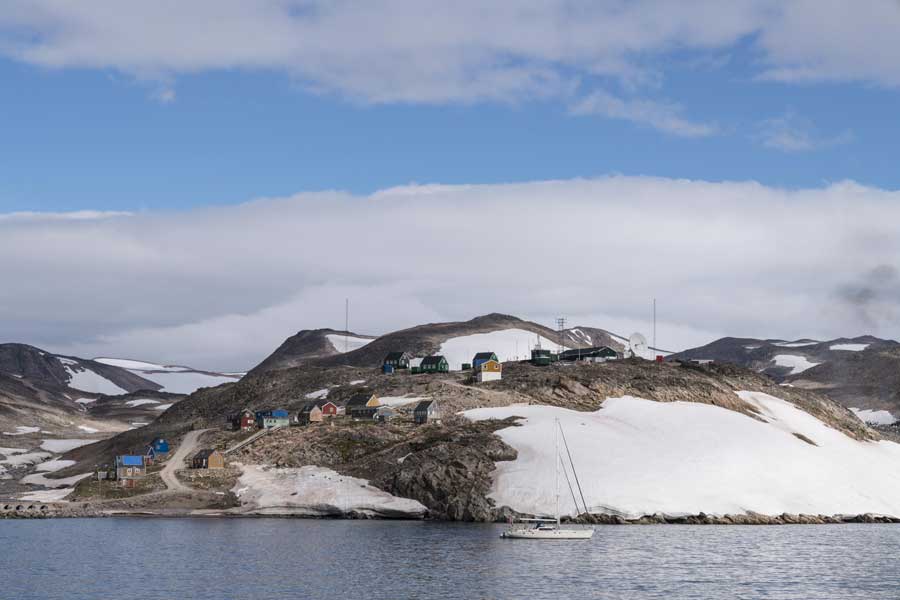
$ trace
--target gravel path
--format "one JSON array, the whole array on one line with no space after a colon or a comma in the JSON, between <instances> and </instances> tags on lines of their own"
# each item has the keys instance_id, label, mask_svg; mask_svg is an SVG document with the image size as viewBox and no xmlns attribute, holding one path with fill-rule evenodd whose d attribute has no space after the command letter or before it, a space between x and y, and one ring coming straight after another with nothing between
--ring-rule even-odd
<instances>
[{"instance_id":1,"label":"gravel path","mask_svg":"<svg viewBox=\"0 0 900 600\"><path fill-rule=\"evenodd\" d=\"M188 432L185 436L174 455L168 460L165 467L160 473L162 479L169 491L189 492L193 491L179 481L175 474L176 470L184 468L184 459L196 450L200 436L205 433L208 429L198 430Z\"/></svg>"}]
</instances>

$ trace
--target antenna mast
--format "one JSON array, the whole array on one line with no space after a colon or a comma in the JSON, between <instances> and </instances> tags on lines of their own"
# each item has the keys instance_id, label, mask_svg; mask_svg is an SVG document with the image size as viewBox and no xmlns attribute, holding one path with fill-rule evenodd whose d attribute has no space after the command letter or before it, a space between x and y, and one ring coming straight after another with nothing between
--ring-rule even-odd
<instances>
[{"instance_id":1,"label":"antenna mast","mask_svg":"<svg viewBox=\"0 0 900 600\"><path fill-rule=\"evenodd\" d=\"M566 322L566 317L558 317L556 320L558 331L558 337L557 350L560 355L563 351L563 346L562 342L563 338L563 332L565 328Z\"/></svg>"},{"instance_id":2,"label":"antenna mast","mask_svg":"<svg viewBox=\"0 0 900 600\"><path fill-rule=\"evenodd\" d=\"M652 300L652 340L654 356L655 357L657 350L656 325L656 300L655 296Z\"/></svg>"},{"instance_id":3,"label":"antenna mast","mask_svg":"<svg viewBox=\"0 0 900 600\"><path fill-rule=\"evenodd\" d=\"M348 350L348 343L349 321L349 298L345 298L345 334L344 338L345 346L345 354Z\"/></svg>"}]
</instances>

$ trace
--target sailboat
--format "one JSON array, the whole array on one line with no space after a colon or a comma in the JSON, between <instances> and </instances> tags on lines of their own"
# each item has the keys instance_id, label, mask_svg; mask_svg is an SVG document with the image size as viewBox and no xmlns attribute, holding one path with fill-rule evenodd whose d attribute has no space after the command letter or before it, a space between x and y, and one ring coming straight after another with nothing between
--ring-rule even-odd
<instances>
[{"instance_id":1,"label":"sailboat","mask_svg":"<svg viewBox=\"0 0 900 600\"><path fill-rule=\"evenodd\" d=\"M558 419L555 419L556 479L556 507L555 518L540 518L520 519L501 534L501 538L514 539L556 540L581 539L592 539L594 532L593 526L562 528L560 514L560 465L562 458L559 445L561 429ZM568 444L564 440L571 470L578 484L579 494L581 489L568 448ZM564 470L577 511L578 503L571 488L571 481L568 481L568 473ZM581 497L587 514L587 507L582 493Z\"/></svg>"}]
</instances>

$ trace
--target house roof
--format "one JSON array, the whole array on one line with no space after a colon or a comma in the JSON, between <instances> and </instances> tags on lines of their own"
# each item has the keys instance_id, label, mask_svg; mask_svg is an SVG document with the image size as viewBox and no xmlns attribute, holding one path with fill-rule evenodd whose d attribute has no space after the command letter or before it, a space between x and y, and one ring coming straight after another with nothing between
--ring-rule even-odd
<instances>
[{"instance_id":1,"label":"house roof","mask_svg":"<svg viewBox=\"0 0 900 600\"><path fill-rule=\"evenodd\" d=\"M372 398L374 394L370 392L363 393L358 393L353 395L346 403L346 408L354 407L365 406Z\"/></svg>"},{"instance_id":2,"label":"house roof","mask_svg":"<svg viewBox=\"0 0 900 600\"><path fill-rule=\"evenodd\" d=\"M406 352L389 352L385 357L384 361L394 361L399 360L403 358L409 354Z\"/></svg>"},{"instance_id":3,"label":"house roof","mask_svg":"<svg viewBox=\"0 0 900 600\"><path fill-rule=\"evenodd\" d=\"M117 457L117 462L124 466L143 466L143 457L139 455L123 455Z\"/></svg>"},{"instance_id":4,"label":"house roof","mask_svg":"<svg viewBox=\"0 0 900 600\"><path fill-rule=\"evenodd\" d=\"M425 357L422 361L421 366L430 365L439 365L442 361L446 361L445 357L441 355L434 355Z\"/></svg>"},{"instance_id":5,"label":"house roof","mask_svg":"<svg viewBox=\"0 0 900 600\"><path fill-rule=\"evenodd\" d=\"M305 403L299 412L302 414L311 412L313 409L317 407L321 409L328 401L324 400L319 400L315 401L310 401Z\"/></svg>"},{"instance_id":6,"label":"house roof","mask_svg":"<svg viewBox=\"0 0 900 600\"><path fill-rule=\"evenodd\" d=\"M414 407L414 412L427 411L434 402L434 400L425 400L420 402Z\"/></svg>"},{"instance_id":7,"label":"house roof","mask_svg":"<svg viewBox=\"0 0 900 600\"><path fill-rule=\"evenodd\" d=\"M474 360L488 360L494 358L495 353L491 352L479 352L474 355Z\"/></svg>"},{"instance_id":8,"label":"house roof","mask_svg":"<svg viewBox=\"0 0 900 600\"><path fill-rule=\"evenodd\" d=\"M203 449L196 453L193 458L196 459L208 459L212 454L216 452L214 449Z\"/></svg>"}]
</instances>

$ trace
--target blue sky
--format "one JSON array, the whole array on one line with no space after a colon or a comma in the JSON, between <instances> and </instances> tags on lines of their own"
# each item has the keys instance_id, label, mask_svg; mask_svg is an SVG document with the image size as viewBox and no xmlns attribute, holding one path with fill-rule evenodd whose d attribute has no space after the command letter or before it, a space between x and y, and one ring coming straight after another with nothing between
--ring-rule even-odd
<instances>
[{"instance_id":1,"label":"blue sky","mask_svg":"<svg viewBox=\"0 0 900 600\"><path fill-rule=\"evenodd\" d=\"M645 55L630 59L632 73L595 73L580 59L555 61L552 82L492 95L479 86L466 89L479 67L470 68L452 92L419 90L414 72L401 77L396 98L366 83L361 93L353 72L336 83L292 55L255 68L243 64L241 56L215 61L216 47L203 50L201 64L186 66L151 44L139 67L118 60L115 39L88 58L78 55L78 45L64 36L54 37L54 27L71 26L71 36L90 35L73 24L95 16L62 14L55 20L7 16L7 45L25 32L40 42L15 44L0 61L3 109L0 113L0 207L1 211L151 210L240 203L254 198L333 188L361 194L406 183L494 183L624 174L723 181L744 179L788 188L816 187L845 178L891 190L899 187L894 158L900 123L894 114L899 94L886 73L848 72L800 80L774 80L760 75L778 63L776 51L760 42L766 26L749 23L719 44L672 48L648 42ZM632 104L677 105L672 114L713 130L700 136L674 131L645 118L625 119L604 109L582 116L573 108L597 91ZM51 59L26 56L35 46L57 51ZM370 48L363 47L345 60L365 63ZM542 64L545 60L522 52L522 64ZM404 57L390 59L391 74L404 68ZM599 48L595 55L621 55L620 49ZM339 23L331 26L350 36L352 29ZM343 68L323 61L329 70ZM427 44L409 51L430 50Z\"/></svg>"}]
</instances>

